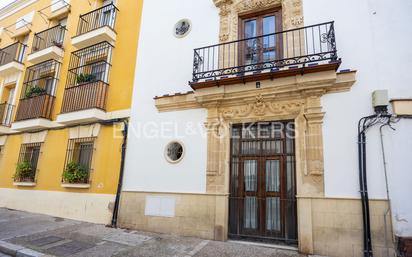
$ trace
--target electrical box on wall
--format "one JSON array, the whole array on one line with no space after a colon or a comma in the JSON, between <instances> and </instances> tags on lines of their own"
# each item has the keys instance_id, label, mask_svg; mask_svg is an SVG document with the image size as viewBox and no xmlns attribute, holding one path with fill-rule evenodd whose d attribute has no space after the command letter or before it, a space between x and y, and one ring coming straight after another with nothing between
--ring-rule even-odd
<instances>
[{"instance_id":1,"label":"electrical box on wall","mask_svg":"<svg viewBox=\"0 0 412 257\"><path fill-rule=\"evenodd\" d=\"M377 91L373 91L372 96L372 104L374 108L379 107L388 106L389 104L388 94L388 90L375 90Z\"/></svg>"},{"instance_id":2,"label":"electrical box on wall","mask_svg":"<svg viewBox=\"0 0 412 257\"><path fill-rule=\"evenodd\" d=\"M372 105L374 109L375 113L387 113L388 109L389 102L388 95L388 91L386 90L374 90L372 94Z\"/></svg>"}]
</instances>

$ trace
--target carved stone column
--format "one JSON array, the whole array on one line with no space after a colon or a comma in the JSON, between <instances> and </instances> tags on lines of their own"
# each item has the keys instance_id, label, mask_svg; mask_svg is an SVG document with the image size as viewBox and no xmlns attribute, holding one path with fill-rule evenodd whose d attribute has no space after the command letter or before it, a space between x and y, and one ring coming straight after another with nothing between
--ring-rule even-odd
<instances>
[{"instance_id":1,"label":"carved stone column","mask_svg":"<svg viewBox=\"0 0 412 257\"><path fill-rule=\"evenodd\" d=\"M231 4L234 2L231 0L214 0L215 5L219 8L220 22L219 40L222 42L228 41L230 32L230 24Z\"/></svg>"},{"instance_id":2,"label":"carved stone column","mask_svg":"<svg viewBox=\"0 0 412 257\"><path fill-rule=\"evenodd\" d=\"M322 129L324 113L322 110L320 96L313 95L305 98L305 109L304 116L306 120L305 143L306 166L304 182L303 191L302 193L309 195L324 195L324 178L323 180L324 169Z\"/></svg>"},{"instance_id":3,"label":"carved stone column","mask_svg":"<svg viewBox=\"0 0 412 257\"><path fill-rule=\"evenodd\" d=\"M218 113L217 105L208 107L208 119L205 125L207 129L207 146L208 150L207 169L207 185L206 185L208 193L226 193L227 189L226 185L225 172L227 168L227 157L230 139L230 127Z\"/></svg>"}]
</instances>

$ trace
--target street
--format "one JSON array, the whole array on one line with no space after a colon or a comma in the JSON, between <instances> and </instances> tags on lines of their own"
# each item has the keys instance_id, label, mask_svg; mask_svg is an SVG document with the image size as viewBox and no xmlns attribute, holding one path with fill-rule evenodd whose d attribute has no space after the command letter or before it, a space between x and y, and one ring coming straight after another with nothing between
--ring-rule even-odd
<instances>
[{"instance_id":1,"label":"street","mask_svg":"<svg viewBox=\"0 0 412 257\"><path fill-rule=\"evenodd\" d=\"M176 257L250 257L254 256L265 257L305 257L293 250L283 250L255 245L250 245L233 242L219 242L179 236L116 229L89 223L18 211L0 208L0 247L4 242L24 248L29 251L34 250L32 254L23 256L71 256L76 257L85 256L89 257L122 256L157 257L171 256ZM0 251L0 257L8 256Z\"/></svg>"}]
</instances>

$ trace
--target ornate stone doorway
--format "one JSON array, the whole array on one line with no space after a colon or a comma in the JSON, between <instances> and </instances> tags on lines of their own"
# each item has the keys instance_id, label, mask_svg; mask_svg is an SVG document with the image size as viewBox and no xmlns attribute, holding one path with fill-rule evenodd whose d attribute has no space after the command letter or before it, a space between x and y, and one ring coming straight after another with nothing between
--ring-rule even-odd
<instances>
[{"instance_id":1,"label":"ornate stone doorway","mask_svg":"<svg viewBox=\"0 0 412 257\"><path fill-rule=\"evenodd\" d=\"M231 139L230 184L229 209L229 237L241 239L264 241L276 241L291 244L297 244L297 232L295 166L294 125L294 121L283 121L281 122L261 122L236 125L232 126Z\"/></svg>"}]
</instances>

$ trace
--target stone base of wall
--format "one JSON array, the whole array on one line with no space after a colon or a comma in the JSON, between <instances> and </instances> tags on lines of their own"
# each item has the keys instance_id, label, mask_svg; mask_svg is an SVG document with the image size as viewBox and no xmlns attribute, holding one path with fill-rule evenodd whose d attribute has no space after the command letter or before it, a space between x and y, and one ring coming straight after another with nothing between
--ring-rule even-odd
<instances>
[{"instance_id":1,"label":"stone base of wall","mask_svg":"<svg viewBox=\"0 0 412 257\"><path fill-rule=\"evenodd\" d=\"M359 199L321 198L300 198L299 201L309 201L311 205L313 248L315 254L337 257L363 257L363 229L361 203ZM387 250L391 255L388 256L394 256L394 246L392 242L392 228L390 214L386 214L387 222L386 226L387 232L387 237L386 242L390 249L388 250L385 244L385 226L384 217L387 211L388 205L386 200L370 200L371 225L372 241L374 252L374 257L387 256ZM298 217L304 213L304 210L298 212Z\"/></svg>"},{"instance_id":2,"label":"stone base of wall","mask_svg":"<svg viewBox=\"0 0 412 257\"><path fill-rule=\"evenodd\" d=\"M143 192L122 192L122 194L118 224L120 227L152 232L167 233L186 236L190 236L214 240L227 240L228 216L228 195L169 193ZM324 255L334 257L362 257L363 240L361 203L359 199L337 198L312 198L298 197L299 248L302 253ZM370 200L372 238L374 250L374 256L381 257L388 255L385 241L384 216L387 210L387 200ZM145 216L146 196L161 196L170 197L176 200L174 217ZM391 220L388 213L387 218L387 246L389 246L389 253L393 255Z\"/></svg>"},{"instance_id":3,"label":"stone base of wall","mask_svg":"<svg viewBox=\"0 0 412 257\"><path fill-rule=\"evenodd\" d=\"M115 195L105 194L81 193L49 191L13 189L0 188L0 207L49 215L53 216L102 224L110 224L112 216L112 206L115 199Z\"/></svg>"},{"instance_id":4,"label":"stone base of wall","mask_svg":"<svg viewBox=\"0 0 412 257\"><path fill-rule=\"evenodd\" d=\"M177 235L190 236L214 240L227 240L227 235L226 215L228 197L226 195L204 194L177 194L173 193L169 194L162 193L130 192L122 192L118 223L119 227L154 232L175 234ZM176 200L174 217L145 216L146 196L165 196L173 198Z\"/></svg>"}]
</instances>

